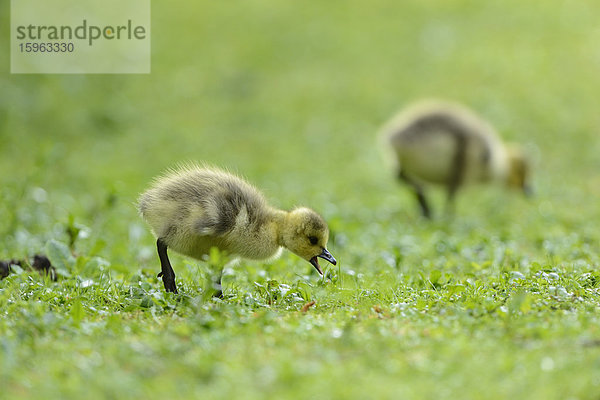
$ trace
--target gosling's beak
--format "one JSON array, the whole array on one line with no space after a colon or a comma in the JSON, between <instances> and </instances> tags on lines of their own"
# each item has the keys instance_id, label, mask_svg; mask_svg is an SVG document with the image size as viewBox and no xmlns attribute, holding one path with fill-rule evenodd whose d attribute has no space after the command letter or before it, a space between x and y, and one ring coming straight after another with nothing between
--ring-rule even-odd
<instances>
[{"instance_id":1,"label":"gosling's beak","mask_svg":"<svg viewBox=\"0 0 600 400\"><path fill-rule=\"evenodd\" d=\"M322 253L321 254L310 259L310 263L312 264L319 273L320 275L324 275L319 264L317 258L318 257L322 258L327 261L336 266L337 262L337 261L327 249L323 249Z\"/></svg>"},{"instance_id":2,"label":"gosling's beak","mask_svg":"<svg viewBox=\"0 0 600 400\"><path fill-rule=\"evenodd\" d=\"M338 264L336 260L332 255L327 249L323 249L323 252L317 257L320 257L334 265Z\"/></svg>"},{"instance_id":3,"label":"gosling's beak","mask_svg":"<svg viewBox=\"0 0 600 400\"><path fill-rule=\"evenodd\" d=\"M534 192L533 188L529 185L524 185L523 188L523 192L525 196L529 198L534 196Z\"/></svg>"}]
</instances>

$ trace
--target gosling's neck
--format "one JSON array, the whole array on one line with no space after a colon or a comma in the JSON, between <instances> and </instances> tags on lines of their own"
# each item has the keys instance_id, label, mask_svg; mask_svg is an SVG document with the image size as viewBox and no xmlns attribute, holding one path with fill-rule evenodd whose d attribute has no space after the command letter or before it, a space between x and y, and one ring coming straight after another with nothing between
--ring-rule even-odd
<instances>
[{"instance_id":1,"label":"gosling's neck","mask_svg":"<svg viewBox=\"0 0 600 400\"><path fill-rule=\"evenodd\" d=\"M282 247L286 247L284 241L283 233L286 222L289 212L272 208L274 209L269 210L268 223L270 227L275 234L276 242L278 246Z\"/></svg>"}]
</instances>

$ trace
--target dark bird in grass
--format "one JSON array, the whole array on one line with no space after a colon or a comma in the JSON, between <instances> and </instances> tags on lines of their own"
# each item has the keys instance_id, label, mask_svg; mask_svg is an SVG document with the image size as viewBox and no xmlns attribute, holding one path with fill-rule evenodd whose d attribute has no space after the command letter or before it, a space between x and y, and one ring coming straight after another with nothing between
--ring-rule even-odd
<instances>
[{"instance_id":1,"label":"dark bird in grass","mask_svg":"<svg viewBox=\"0 0 600 400\"><path fill-rule=\"evenodd\" d=\"M0 279L6 278L13 270L12 266L17 266L21 268L30 269L30 268L37 271L42 274L50 276L52 282L57 280L55 268L51 264L50 260L44 255L40 254L34 255L31 263L29 263L25 260L17 260L13 259L8 261L0 261Z\"/></svg>"},{"instance_id":2,"label":"dark bird in grass","mask_svg":"<svg viewBox=\"0 0 600 400\"><path fill-rule=\"evenodd\" d=\"M328 226L321 216L309 208L299 207L288 212L271 207L257 189L237 176L216 168L193 165L172 170L160 177L156 178L149 189L140 195L138 206L140 214L150 226L156 238L162 278L166 291L177 293L175 275L167 255L167 248L197 259L205 257L213 247L224 253L235 257L258 260L272 259L279 255L281 248L285 248L311 263L319 274L323 273L318 261L318 256L335 265L337 261L326 248L329 235ZM220 285L220 271L215 283L217 290L216 296L221 296Z\"/></svg>"},{"instance_id":3,"label":"dark bird in grass","mask_svg":"<svg viewBox=\"0 0 600 400\"><path fill-rule=\"evenodd\" d=\"M430 218L431 210L423 189L427 183L442 185L447 189L447 208L452 210L455 195L459 188L470 183L500 182L511 188L517 188L528 194L530 190L528 183L529 168L528 163L520 147L512 144L505 145L500 139L491 125L463 106L451 103L436 101L423 101L409 107L398 114L383 128L381 135L385 149L391 150L397 175L400 180L412 188L416 196L423 216Z\"/></svg>"}]
</instances>

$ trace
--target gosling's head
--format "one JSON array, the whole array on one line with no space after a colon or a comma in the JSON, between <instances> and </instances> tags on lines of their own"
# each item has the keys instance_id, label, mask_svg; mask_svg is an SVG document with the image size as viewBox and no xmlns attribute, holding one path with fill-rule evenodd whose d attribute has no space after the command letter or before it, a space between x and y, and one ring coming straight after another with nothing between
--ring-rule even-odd
<instances>
[{"instance_id":1,"label":"gosling's head","mask_svg":"<svg viewBox=\"0 0 600 400\"><path fill-rule=\"evenodd\" d=\"M320 215L310 209L302 207L292 210L286 217L282 232L282 241L284 246L297 255L310 262L322 276L323 273L316 257L320 257L335 265L337 261L326 248L329 236L329 231L326 223Z\"/></svg>"},{"instance_id":2,"label":"gosling's head","mask_svg":"<svg viewBox=\"0 0 600 400\"><path fill-rule=\"evenodd\" d=\"M507 148L508 172L506 179L506 183L508 187L515 188L523 191L527 195L531 195L531 188L529 184L529 163L521 148L517 145L508 145Z\"/></svg>"}]
</instances>

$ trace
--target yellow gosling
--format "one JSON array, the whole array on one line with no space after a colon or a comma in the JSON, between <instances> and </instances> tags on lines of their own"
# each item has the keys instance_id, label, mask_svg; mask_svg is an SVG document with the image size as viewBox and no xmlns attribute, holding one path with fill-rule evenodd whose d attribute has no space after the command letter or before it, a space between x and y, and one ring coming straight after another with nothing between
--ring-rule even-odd
<instances>
[{"instance_id":1,"label":"yellow gosling","mask_svg":"<svg viewBox=\"0 0 600 400\"><path fill-rule=\"evenodd\" d=\"M392 150L396 171L400 180L413 187L423 215L430 219L431 213L423 188L427 182L445 186L448 192L447 201L448 208L452 208L456 192L463 185L472 183L500 181L509 186L529 192L528 182L529 168L523 153L517 145L504 145L491 125L463 106L457 104L439 101L430 100L417 103L400 112L382 130L384 145Z\"/></svg>"},{"instance_id":2,"label":"yellow gosling","mask_svg":"<svg viewBox=\"0 0 600 400\"><path fill-rule=\"evenodd\" d=\"M322 276L322 271L316 257L320 257L335 265L336 261L326 248L329 235L328 226L321 216L309 208L301 207L288 212L271 207L258 190L240 178L220 169L193 165L170 171L163 176L156 178L149 189L142 193L138 202L138 208L142 217L150 226L156 238L162 278L166 291L177 293L174 273L167 255L167 248L200 260L214 247L227 254L237 257L259 260L276 258L283 247L310 262ZM220 288L220 275L215 285ZM222 295L219 289L216 296Z\"/></svg>"}]
</instances>

